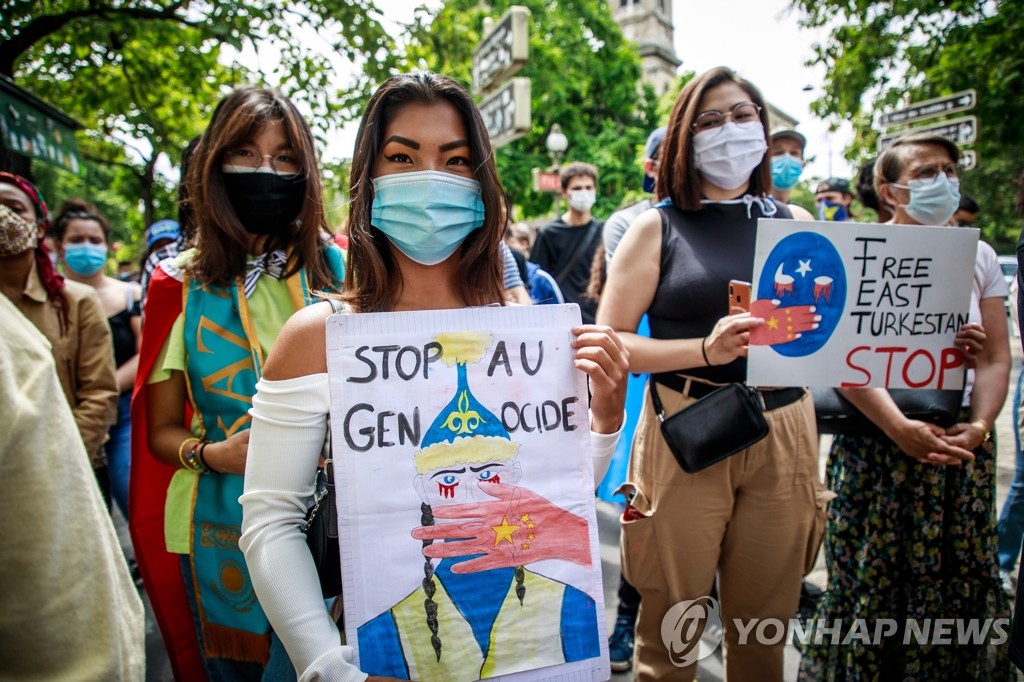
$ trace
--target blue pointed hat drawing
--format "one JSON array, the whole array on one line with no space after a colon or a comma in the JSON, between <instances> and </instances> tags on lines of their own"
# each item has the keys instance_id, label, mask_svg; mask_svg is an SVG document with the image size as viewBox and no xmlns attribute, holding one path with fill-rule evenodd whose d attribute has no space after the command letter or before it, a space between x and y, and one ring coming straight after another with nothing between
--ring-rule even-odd
<instances>
[{"instance_id":1,"label":"blue pointed hat drawing","mask_svg":"<svg viewBox=\"0 0 1024 682\"><path fill-rule=\"evenodd\" d=\"M467 365L480 361L494 340L490 332L459 332L435 335L435 340L442 345L441 359L448 366L457 365L458 377L455 395L436 417L427 431L414 458L417 473L423 474L436 469L463 463L476 464L509 460L516 457L519 445L512 441L501 420L476 399L469 388L467 376Z\"/></svg>"}]
</instances>

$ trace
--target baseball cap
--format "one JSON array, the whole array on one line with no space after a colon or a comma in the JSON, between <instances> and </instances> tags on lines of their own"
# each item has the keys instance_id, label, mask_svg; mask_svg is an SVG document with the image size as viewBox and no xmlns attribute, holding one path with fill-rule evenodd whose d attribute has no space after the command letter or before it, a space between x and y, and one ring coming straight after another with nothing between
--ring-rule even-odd
<instances>
[{"instance_id":1,"label":"baseball cap","mask_svg":"<svg viewBox=\"0 0 1024 682\"><path fill-rule=\"evenodd\" d=\"M149 226L146 232L146 246L147 250L152 248L153 244L161 240L167 239L177 241L181 235L179 224L178 222L170 219L165 219L156 222Z\"/></svg>"},{"instance_id":2,"label":"baseball cap","mask_svg":"<svg viewBox=\"0 0 1024 682\"><path fill-rule=\"evenodd\" d=\"M801 150L805 152L806 144L806 139L804 135L791 128L777 128L771 132L770 136L773 141L777 138L790 138L796 140L801 146Z\"/></svg>"},{"instance_id":3,"label":"baseball cap","mask_svg":"<svg viewBox=\"0 0 1024 682\"><path fill-rule=\"evenodd\" d=\"M663 142L667 131L667 127L663 126L651 132L647 140L645 147L645 159L651 159L657 156L659 149ZM643 181L643 190L648 193L653 192L655 181L644 172Z\"/></svg>"},{"instance_id":4,"label":"baseball cap","mask_svg":"<svg viewBox=\"0 0 1024 682\"><path fill-rule=\"evenodd\" d=\"M820 182L815 190L815 194L830 191L834 191L853 196L849 181L842 178L830 177Z\"/></svg>"}]
</instances>

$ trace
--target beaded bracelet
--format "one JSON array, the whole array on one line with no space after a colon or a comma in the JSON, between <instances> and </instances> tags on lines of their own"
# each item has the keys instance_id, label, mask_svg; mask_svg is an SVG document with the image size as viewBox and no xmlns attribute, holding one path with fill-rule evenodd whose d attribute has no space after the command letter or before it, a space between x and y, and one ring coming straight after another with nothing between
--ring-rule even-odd
<instances>
[{"instance_id":1,"label":"beaded bracelet","mask_svg":"<svg viewBox=\"0 0 1024 682\"><path fill-rule=\"evenodd\" d=\"M195 437L191 437L184 440L179 447L178 456L181 463L182 467L187 469L194 468L189 465L185 452L190 443L201 443L200 439Z\"/></svg>"},{"instance_id":2,"label":"beaded bracelet","mask_svg":"<svg viewBox=\"0 0 1024 682\"><path fill-rule=\"evenodd\" d=\"M199 473L207 473L207 469L200 463L197 457L197 452L202 443L200 442L187 451L185 455L186 460L190 469Z\"/></svg>"}]
</instances>

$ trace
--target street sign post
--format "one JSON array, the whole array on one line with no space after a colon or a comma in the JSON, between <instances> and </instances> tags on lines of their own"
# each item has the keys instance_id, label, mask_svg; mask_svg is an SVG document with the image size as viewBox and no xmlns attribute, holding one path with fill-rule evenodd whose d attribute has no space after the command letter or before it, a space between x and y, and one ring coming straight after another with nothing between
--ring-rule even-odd
<instances>
[{"instance_id":1,"label":"street sign post","mask_svg":"<svg viewBox=\"0 0 1024 682\"><path fill-rule=\"evenodd\" d=\"M532 169L533 187L534 191L542 192L561 193L560 177L558 171L542 171L538 168Z\"/></svg>"},{"instance_id":2,"label":"street sign post","mask_svg":"<svg viewBox=\"0 0 1024 682\"><path fill-rule=\"evenodd\" d=\"M499 86L524 66L528 59L529 37L529 9L521 6L512 6L483 38L474 50L472 72L474 93L482 95Z\"/></svg>"},{"instance_id":3,"label":"street sign post","mask_svg":"<svg viewBox=\"0 0 1024 682\"><path fill-rule=\"evenodd\" d=\"M905 108L882 114L880 123L883 128L906 125L919 121L959 112L973 109L977 104L977 93L973 88L957 93L912 104Z\"/></svg>"},{"instance_id":4,"label":"street sign post","mask_svg":"<svg viewBox=\"0 0 1024 682\"><path fill-rule=\"evenodd\" d=\"M499 147L518 138L529 131L531 118L530 78L513 78L479 105L479 109L488 131L492 146Z\"/></svg>"},{"instance_id":5,"label":"street sign post","mask_svg":"<svg viewBox=\"0 0 1024 682\"><path fill-rule=\"evenodd\" d=\"M911 129L903 132L926 132L937 134L950 140L961 146L973 143L977 140L978 126L977 116L972 115L944 121L930 125ZM879 141L879 151L886 150L899 135L889 135L882 137Z\"/></svg>"}]
</instances>

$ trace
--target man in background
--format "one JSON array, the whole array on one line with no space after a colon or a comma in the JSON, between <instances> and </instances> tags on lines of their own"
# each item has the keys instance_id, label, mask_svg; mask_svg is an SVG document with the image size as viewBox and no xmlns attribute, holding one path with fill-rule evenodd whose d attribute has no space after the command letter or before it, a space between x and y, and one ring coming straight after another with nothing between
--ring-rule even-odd
<instances>
[{"instance_id":1,"label":"man in background","mask_svg":"<svg viewBox=\"0 0 1024 682\"><path fill-rule=\"evenodd\" d=\"M541 229L537 236L530 253L530 260L554 277L566 303L576 303L580 306L583 324L594 324L597 303L583 295L589 285L591 266L596 248L600 242L602 222L593 217L591 210L596 201L597 169L591 163L573 162L564 167L560 174L561 191L568 204L568 210L557 219Z\"/></svg>"}]
</instances>

